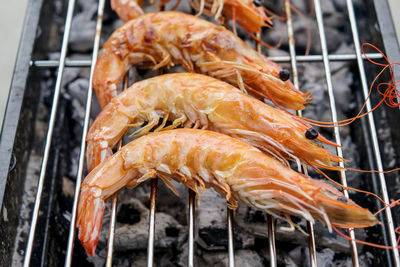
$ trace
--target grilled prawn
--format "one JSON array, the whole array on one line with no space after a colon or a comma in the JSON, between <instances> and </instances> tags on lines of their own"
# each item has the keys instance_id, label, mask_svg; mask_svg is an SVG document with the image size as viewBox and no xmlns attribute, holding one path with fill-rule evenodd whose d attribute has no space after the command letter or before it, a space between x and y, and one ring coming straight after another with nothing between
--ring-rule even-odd
<instances>
[{"instance_id":1,"label":"grilled prawn","mask_svg":"<svg viewBox=\"0 0 400 267\"><path fill-rule=\"evenodd\" d=\"M141 7L143 5L143 1L141 0L111 0L111 8L117 13L121 20L125 22L132 19L136 18L144 14L144 13Z\"/></svg>"},{"instance_id":2,"label":"grilled prawn","mask_svg":"<svg viewBox=\"0 0 400 267\"><path fill-rule=\"evenodd\" d=\"M228 82L261 99L267 98L277 105L292 109L302 110L307 101L307 96L295 88L286 75L281 75L282 69L276 64L246 45L242 40L226 29L196 17L178 12L169 11L169 12L150 13L128 22L114 32L105 44L95 66L93 80L93 87L96 91L97 97L102 109L117 93L117 88L121 82L124 75L131 66L141 63L148 67L152 66L154 70L164 66L172 66L176 64L181 64L190 72L202 73Z\"/></svg>"},{"instance_id":3,"label":"grilled prawn","mask_svg":"<svg viewBox=\"0 0 400 267\"><path fill-rule=\"evenodd\" d=\"M257 33L261 31L262 27L269 27L272 23L271 19L267 16L265 12L263 7L258 7L254 4L253 0L190 0L191 4L193 8L199 12L200 14L204 13L209 16L214 16L215 20L219 22L219 23L224 25L225 19L232 19L236 22L246 30L250 32Z\"/></svg>"},{"instance_id":4,"label":"grilled prawn","mask_svg":"<svg viewBox=\"0 0 400 267\"><path fill-rule=\"evenodd\" d=\"M226 134L240 139L279 159L285 163L287 159L298 160L316 166L330 167L332 162L338 162L342 160L320 146L313 140L306 139L305 134L310 126L299 118L281 110L269 106L254 98L247 96L231 85L208 76L190 73L163 75L136 83L113 99L103 110L96 119L88 132L87 141L87 161L89 171L99 164L105 157L111 155L111 150L127 131L133 126L139 126L148 123L136 132L137 135L145 134L157 126L162 117L162 123L156 130L171 129L182 125L186 127L208 129ZM328 144L333 144L318 134L317 139ZM165 127L167 121L173 124Z\"/></svg>"},{"instance_id":5,"label":"grilled prawn","mask_svg":"<svg viewBox=\"0 0 400 267\"><path fill-rule=\"evenodd\" d=\"M182 183L199 194L199 187L203 192L205 188L212 187L226 198L231 208L236 208L239 201L277 216L285 214L302 217L312 222L317 219L325 222L328 226L349 227L370 227L378 222L374 216L366 209L360 207L350 200L344 198L343 194L324 182L312 179L296 172L264 154L257 149L237 139L218 133L205 130L187 129L176 129L147 135L131 142L110 158L99 165L87 176L83 182L79 199L77 225L79 229L79 238L89 255L94 255L100 232L104 210L104 200L125 186L132 188L151 178L159 177L176 193L175 189L170 180L173 179Z\"/></svg>"},{"instance_id":6,"label":"grilled prawn","mask_svg":"<svg viewBox=\"0 0 400 267\"><path fill-rule=\"evenodd\" d=\"M215 20L224 25L226 19L233 19L246 30L255 33L260 32L262 27L269 26L273 23L265 13L263 7L256 7L252 0L191 0L190 3L193 8L198 11L198 15L203 13L209 16L214 16ZM142 7L142 0L112 0L111 3L112 9L116 11L119 17L125 22L138 17L144 14ZM169 0L163 0L159 3L164 4L170 2Z\"/></svg>"}]
</instances>

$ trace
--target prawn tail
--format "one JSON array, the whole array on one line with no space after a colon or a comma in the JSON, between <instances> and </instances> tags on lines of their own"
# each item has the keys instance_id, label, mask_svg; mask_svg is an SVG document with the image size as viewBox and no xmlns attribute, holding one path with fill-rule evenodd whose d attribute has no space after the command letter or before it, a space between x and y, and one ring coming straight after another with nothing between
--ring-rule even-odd
<instances>
[{"instance_id":1,"label":"prawn tail","mask_svg":"<svg viewBox=\"0 0 400 267\"><path fill-rule=\"evenodd\" d=\"M286 180L278 180L260 177L256 178L237 179L233 181L232 187L242 200L248 204L257 208L265 210L270 214L291 215L301 217L313 223L314 219L318 219L325 223L331 231L332 226L347 228L352 227L370 227L380 222L375 217L368 209L362 208L346 197L333 186L323 181L310 178L305 176L289 175L285 175Z\"/></svg>"},{"instance_id":2,"label":"prawn tail","mask_svg":"<svg viewBox=\"0 0 400 267\"><path fill-rule=\"evenodd\" d=\"M313 198L317 206L318 206L325 211L329 218L329 222L334 226L344 228L348 228L352 227L361 228L369 227L379 223L375 216L367 209L361 207L351 200L345 197L343 193L338 191L335 187L321 180L309 178L309 181L315 184L318 188L313 195Z\"/></svg>"},{"instance_id":3,"label":"prawn tail","mask_svg":"<svg viewBox=\"0 0 400 267\"><path fill-rule=\"evenodd\" d=\"M78 206L78 213L77 226L79 230L78 237L82 244L85 250L90 256L94 256L100 234L104 213L105 206L104 201L101 197L101 190L97 188L90 188L86 187L81 190L80 198Z\"/></svg>"},{"instance_id":4,"label":"prawn tail","mask_svg":"<svg viewBox=\"0 0 400 267\"><path fill-rule=\"evenodd\" d=\"M322 206L326 211L330 219L331 223L335 226L343 228L349 228L353 227L360 228L370 227L374 225L380 223L371 212L367 208L362 208L350 200L345 198L344 196L339 196L335 199L332 198L322 193L317 195L317 200Z\"/></svg>"},{"instance_id":5,"label":"prawn tail","mask_svg":"<svg viewBox=\"0 0 400 267\"><path fill-rule=\"evenodd\" d=\"M123 0L111 0L111 7L118 15L122 21L126 22L130 20L134 19L144 14L144 12L142 8L143 4L141 0L121 1Z\"/></svg>"}]
</instances>

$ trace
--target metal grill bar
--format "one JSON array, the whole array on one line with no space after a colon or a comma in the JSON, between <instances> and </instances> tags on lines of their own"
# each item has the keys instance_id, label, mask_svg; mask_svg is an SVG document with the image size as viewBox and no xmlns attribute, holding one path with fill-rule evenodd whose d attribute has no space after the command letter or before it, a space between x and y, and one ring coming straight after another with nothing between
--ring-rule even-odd
<instances>
[{"instance_id":1,"label":"metal grill bar","mask_svg":"<svg viewBox=\"0 0 400 267\"><path fill-rule=\"evenodd\" d=\"M115 232L116 218L117 201L118 197L118 193L114 193L112 197L111 209L110 220L109 232L107 244L107 246L106 267L112 267L113 249ZM128 88L129 76L129 72L127 72L123 79L123 90L125 90ZM118 142L117 149L118 150L120 150L122 146L122 139Z\"/></svg>"},{"instance_id":2,"label":"metal grill bar","mask_svg":"<svg viewBox=\"0 0 400 267\"><path fill-rule=\"evenodd\" d=\"M188 189L189 201L188 200L189 223L188 228L189 226L188 233L188 267L194 267L194 250L195 230L195 203L196 195L194 191L190 189ZM195 15L196 11L191 7L191 15Z\"/></svg>"},{"instance_id":3,"label":"metal grill bar","mask_svg":"<svg viewBox=\"0 0 400 267\"><path fill-rule=\"evenodd\" d=\"M50 68L59 66L59 62L55 60L34 60L30 62L30 66L38 67L42 67L40 68L46 67ZM333 55L328 55L328 59L331 61L349 61L358 59L356 54L335 54ZM316 62L323 61L323 55L296 55L296 61L301 62ZM65 63L65 67L91 67L91 60L71 60L67 59ZM271 60L280 63L286 63L291 61L291 56L274 56L272 57L267 57ZM380 59L384 57L380 54L376 53L366 53L367 56L372 59ZM362 57L364 59L366 58L363 54Z\"/></svg>"},{"instance_id":4,"label":"metal grill bar","mask_svg":"<svg viewBox=\"0 0 400 267\"><path fill-rule=\"evenodd\" d=\"M393 14L390 9L388 0L373 0L374 7L374 11L376 15L379 26L379 30L382 37L383 47L384 45L386 55L390 62L400 62L400 52L398 38L395 28L393 23L397 18L398 10L394 10ZM398 71L394 73L395 80L398 81L400 80L400 72Z\"/></svg>"},{"instance_id":5,"label":"metal grill bar","mask_svg":"<svg viewBox=\"0 0 400 267\"><path fill-rule=\"evenodd\" d=\"M195 192L189 189L189 231L188 236L189 234L188 241L188 245L189 249L188 254L188 265L189 267L193 267L194 265L194 249L195 229Z\"/></svg>"},{"instance_id":6,"label":"metal grill bar","mask_svg":"<svg viewBox=\"0 0 400 267\"><path fill-rule=\"evenodd\" d=\"M45 175L46 173L50 150L52 138L55 122L58 105L58 102L61 89L61 84L63 76L66 56L67 52L72 20L72 16L74 11L75 4L75 0L69 0L67 15L66 19L59 64L59 70L58 70L51 112L48 129L47 131L44 151L38 185L32 217L30 230L25 253L24 263L24 267L28 267L30 263L30 260L32 252L33 244L38 217Z\"/></svg>"},{"instance_id":7,"label":"metal grill bar","mask_svg":"<svg viewBox=\"0 0 400 267\"><path fill-rule=\"evenodd\" d=\"M105 0L99 0L98 11L97 15L96 30L92 54L91 69L90 73L89 86L87 94L85 114L84 118L79 160L78 168L75 191L73 206L71 214L71 222L69 232L68 244L67 249L66 256L65 267L71 266L72 260L73 248L75 237L75 229L78 201L82 178L83 174L83 170L85 158L86 140L87 133L89 126L91 106L92 96L93 92L92 87L92 83L94 67L98 54L99 47L100 43L100 37L102 28Z\"/></svg>"},{"instance_id":8,"label":"metal grill bar","mask_svg":"<svg viewBox=\"0 0 400 267\"><path fill-rule=\"evenodd\" d=\"M231 210L228 206L227 211L227 218L228 236L229 262L229 266L231 267L235 267L234 251L234 247L233 228L233 210Z\"/></svg>"},{"instance_id":9,"label":"metal grill bar","mask_svg":"<svg viewBox=\"0 0 400 267\"><path fill-rule=\"evenodd\" d=\"M195 203L196 195L194 191L190 189L188 189L189 199L188 204L189 208L189 223L188 228L189 226L188 236L189 234L188 241L188 250L188 265L189 267L193 267L194 265L194 250L195 230Z\"/></svg>"},{"instance_id":10,"label":"metal grill bar","mask_svg":"<svg viewBox=\"0 0 400 267\"><path fill-rule=\"evenodd\" d=\"M359 35L357 27L355 14L353 4L351 0L346 0L349 18L357 57L357 62L358 66L363 90L364 98L367 99L369 91L368 88L366 75L363 63L360 42ZM369 127L371 132L372 140L376 162L378 169L381 173L379 173L379 181L380 181L383 199L387 203L389 203L389 198L387 189L386 184L385 176L382 172L383 168L382 162L380 154L380 150L376 132L374 117L372 113L368 113L368 119ZM385 213L387 221L391 245L393 246L393 255L395 266L400 266L399 250L395 248L397 248L396 234L395 234L391 208L385 209ZM366 105L367 112L371 112L371 104L368 98Z\"/></svg>"},{"instance_id":11,"label":"metal grill bar","mask_svg":"<svg viewBox=\"0 0 400 267\"><path fill-rule=\"evenodd\" d=\"M277 263L276 252L275 239L274 224L274 220L272 216L268 214L267 216L267 220L268 238L268 246L270 254L270 267L274 267L277 266L276 261Z\"/></svg>"},{"instance_id":12,"label":"metal grill bar","mask_svg":"<svg viewBox=\"0 0 400 267\"><path fill-rule=\"evenodd\" d=\"M112 266L113 252L114 238L115 234L116 216L117 205L118 193L114 193L112 197L111 209L110 220L109 232L107 244L107 249L106 262L105 266L107 267L111 267Z\"/></svg>"},{"instance_id":13,"label":"metal grill bar","mask_svg":"<svg viewBox=\"0 0 400 267\"><path fill-rule=\"evenodd\" d=\"M309 241L310 259L310 266L317 266L316 250L315 237L313 225L311 222L307 221L307 229L309 236ZM312 251L313 253L313 254L311 253Z\"/></svg>"},{"instance_id":14,"label":"metal grill bar","mask_svg":"<svg viewBox=\"0 0 400 267\"><path fill-rule=\"evenodd\" d=\"M314 4L319 33L322 51L323 59L324 66L330 104L332 119L336 126L337 120L337 114L335 100L333 90L332 78L329 64L327 44L326 42L321 5L319 0L314 0ZM354 230L350 227L349 232L352 241L350 241L352 253L353 266L359 266L358 259L358 254L356 244L354 240L355 238ZM339 129L338 127L334 127L335 142L340 146L335 148L339 157L343 157L341 145L341 139ZM341 182L343 186L347 187L347 181L345 171L342 169L340 172ZM349 197L347 189L343 191L346 198ZM343 162L339 162L339 166L343 168L344 166Z\"/></svg>"},{"instance_id":15,"label":"metal grill bar","mask_svg":"<svg viewBox=\"0 0 400 267\"><path fill-rule=\"evenodd\" d=\"M156 206L157 186L157 179L152 179L151 182L150 206L149 230L148 245L147 257L148 263L148 267L153 267L154 261L154 246L155 226L155 212Z\"/></svg>"},{"instance_id":16,"label":"metal grill bar","mask_svg":"<svg viewBox=\"0 0 400 267\"><path fill-rule=\"evenodd\" d=\"M287 21L286 19L288 37L289 41L289 49L291 61L293 81L295 88L299 89L299 84L297 64L296 55L293 25L292 21L291 6L290 1L285 0L285 10ZM312 223L309 221L307 221L307 228L309 235L309 239L310 261L310 266L314 267L317 266L316 250L315 243L313 227ZM298 167L301 172L307 175L307 168L301 166L300 162L298 162ZM300 118L302 116L302 112L297 110L297 114Z\"/></svg>"},{"instance_id":17,"label":"metal grill bar","mask_svg":"<svg viewBox=\"0 0 400 267\"><path fill-rule=\"evenodd\" d=\"M154 265L154 249L155 227L155 216L156 208L157 186L157 179L152 179L151 184L150 200L149 229L148 244L147 257L148 267L153 267ZM159 68L158 74L161 75L163 74L163 70ZM164 5L160 7L160 11L164 11L165 7Z\"/></svg>"},{"instance_id":18,"label":"metal grill bar","mask_svg":"<svg viewBox=\"0 0 400 267\"><path fill-rule=\"evenodd\" d=\"M274 217L269 214L267 214L267 221L268 241L268 246L270 258L270 267L274 267L277 266L276 248L275 244L275 240L274 221ZM262 48L260 43L257 43L256 48L257 46L257 50L261 55L262 53ZM257 34L257 38L261 40L261 32L260 32L258 33Z\"/></svg>"}]
</instances>

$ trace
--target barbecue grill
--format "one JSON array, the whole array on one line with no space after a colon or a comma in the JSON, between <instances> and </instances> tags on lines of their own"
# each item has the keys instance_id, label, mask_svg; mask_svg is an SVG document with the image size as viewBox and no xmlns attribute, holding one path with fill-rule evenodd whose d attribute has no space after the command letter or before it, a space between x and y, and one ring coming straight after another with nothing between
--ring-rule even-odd
<instances>
[{"instance_id":1,"label":"barbecue grill","mask_svg":"<svg viewBox=\"0 0 400 267\"><path fill-rule=\"evenodd\" d=\"M77 243L75 226L77 211L78 194L81 182L85 174L85 141L93 110L91 81L84 96L85 108L82 124L80 149L77 158L76 182L72 191L72 204L68 218L54 216L59 208L54 203L62 182L59 171L65 163L64 142L60 137L69 126L62 122L72 112L65 112L65 101L59 101L66 68L87 68L91 76L100 46L106 0L98 0L96 27L91 48L92 58L72 59L67 57L69 40L72 29L72 21L76 7L76 0L56 1L39 0L29 2L1 137L0 205L2 206L0 220L0 234L2 238L0 249L0 266L16 265L33 266L53 265L80 266L85 259L77 255L77 250L82 250ZM337 104L335 100L331 62L353 61L355 75L359 83L357 94L358 101L362 103L368 95L369 85L377 70L366 65L359 44L368 36L385 51L391 62L400 62L400 51L396 39L387 2L375 0L365 1L368 26L374 25L377 29L357 24L356 11L351 0L345 0L354 51L349 54L332 54L328 52L322 9L320 0L313 0L314 8L322 54L297 55L292 16L289 1L284 1L284 13L287 17L288 55L270 57L276 62L290 64L294 86L300 88L298 64L318 62L322 63L329 97L330 114L333 122L338 122ZM378 136L380 130L390 124L389 132L396 153L400 153L400 134L398 122L399 113L382 107L380 112L370 114L359 122L359 133L364 145L361 149L366 156L365 169L375 169L379 171L386 169L388 158L382 150L382 143ZM382 224L367 232L367 240L379 242L389 246L397 246L395 228L399 218L394 212L395 208L388 208L378 216ZM391 198L397 198L392 188L400 175L387 174L368 174L367 188L380 196L388 203ZM196 203L194 192L188 190L188 229L187 266L195 266L196 258ZM155 238L157 182L154 178L151 183L148 232L147 265L153 266L155 258L154 242ZM262 244L268 249L268 265L277 266L277 253L286 248L276 245L274 219L268 215L265 225L268 233L268 244ZM113 195L111 203L110 223L106 255L106 266L111 266L115 254L113 244L116 224L117 204L117 195ZM235 266L235 255L234 212L227 209L227 257L229 266ZM399 250L370 249L374 255L373 263L387 264L387 266L400 266ZM312 223L306 223L309 257L305 265L317 266L318 245ZM49 15L55 12L65 16L64 33L61 40L54 33L58 24ZM350 247L353 266L360 266L359 252L361 246L352 241ZM59 231L68 237L62 247L54 248L55 243L51 237L53 231ZM28 165L33 150L42 152L41 166ZM58 41L61 45L58 59L45 59L48 52L58 46ZM21 233L19 226L22 219L20 214L24 213L29 219L26 233ZM34 139L38 126L34 123L39 117L44 122L39 130L43 133L43 139ZM24 192L24 183L37 183L33 196ZM340 128L334 127L333 132L334 141L341 146L342 142ZM40 89L45 77L54 77L54 84L45 84L47 95ZM339 175L342 185L347 186L347 173L343 170ZM367 57L379 60L383 56L371 52ZM367 101L366 110L370 111L376 98ZM70 229L62 229L58 224L65 220ZM381 204L371 201L371 208L379 209ZM307 169L298 163L297 169L307 174ZM338 156L343 156L342 148L338 147L336 151ZM359 236L350 229L349 234L353 239ZM400 81L400 72L396 71L394 76ZM43 109L48 110L45 116L39 112ZM349 193L344 189L344 193L347 198ZM46 103L38 108L40 102ZM258 44L257 49L262 50Z\"/></svg>"}]
</instances>

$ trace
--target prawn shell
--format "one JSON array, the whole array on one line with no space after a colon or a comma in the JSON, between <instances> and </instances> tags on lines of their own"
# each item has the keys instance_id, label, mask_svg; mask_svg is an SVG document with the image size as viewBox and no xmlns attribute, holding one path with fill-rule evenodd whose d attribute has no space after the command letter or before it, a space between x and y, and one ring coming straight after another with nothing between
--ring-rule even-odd
<instances>
[{"instance_id":1,"label":"prawn shell","mask_svg":"<svg viewBox=\"0 0 400 267\"><path fill-rule=\"evenodd\" d=\"M224 23L226 19L234 19L233 11L235 14L235 18L236 22L248 31L255 33L260 32L262 27L269 26L272 22L265 13L262 7L256 7L252 0L226 0L222 1L210 0L205 0L203 7L200 0L190 0L192 8L199 12L197 15L201 15L203 13L209 16L214 16L217 21L222 24ZM144 2L140 0L111 0L111 6L112 8L124 22L134 19L144 14L142 7ZM164 0L159 3L164 5L171 0ZM222 6L221 15L217 12ZM214 8L212 7L218 7L218 10ZM180 0L177 0L178 4Z\"/></svg>"},{"instance_id":2,"label":"prawn shell","mask_svg":"<svg viewBox=\"0 0 400 267\"><path fill-rule=\"evenodd\" d=\"M352 201L343 204L338 197L344 198L343 194L321 181L317 182L310 178L294 171L264 154L257 149L241 141L222 134L205 130L187 129L178 129L149 134L132 141L111 157L99 165L84 179L79 202L77 226L80 230L79 237L87 252L92 255L96 245L101 228L102 208L106 199L123 187L134 187L147 180L159 176L172 190L171 178L182 183L199 194L200 189L212 187L226 198L232 208L236 208L239 201L277 216L284 214L299 216L311 221L321 220L329 226L332 224L341 227L367 227L378 223L377 219L366 209L360 207ZM180 171L186 167L185 173Z\"/></svg>"},{"instance_id":3,"label":"prawn shell","mask_svg":"<svg viewBox=\"0 0 400 267\"><path fill-rule=\"evenodd\" d=\"M277 65L251 48L231 32L226 29L196 17L178 12L167 11L163 12L150 13L128 22L115 31L105 44L95 66L93 77L93 85L101 108L105 107L116 94L123 77L132 65L141 65L155 69L172 66L176 64L182 64L187 71L205 74L232 84L260 99L267 98L279 106L299 110L303 109L308 100L307 95L297 90L289 80L283 82L279 77L279 73L282 69Z\"/></svg>"},{"instance_id":4,"label":"prawn shell","mask_svg":"<svg viewBox=\"0 0 400 267\"><path fill-rule=\"evenodd\" d=\"M147 126L141 128L141 136L148 132L163 119L163 125L168 119L178 128L178 120L185 127L196 127L220 132L240 139L258 148L264 152L279 158L284 162L289 159L295 161L299 160L310 165L324 166L331 168L331 162L339 162L343 159L334 155L319 145L316 141L307 139L304 134L311 126L298 117L278 109L271 107L260 101L244 94L229 84L201 74L185 73L160 75L159 76L136 83L116 97L104 109L96 119L89 130L87 138L87 159L89 171L93 169L109 152L129 129L130 125L139 125L147 121ZM320 134L318 140L326 141ZM162 130L166 127L161 126L156 130Z\"/></svg>"},{"instance_id":5,"label":"prawn shell","mask_svg":"<svg viewBox=\"0 0 400 267\"><path fill-rule=\"evenodd\" d=\"M143 1L141 0L111 0L111 8L117 13L121 20L125 22L138 17L144 14L144 13L141 7L143 6Z\"/></svg>"}]
</instances>

